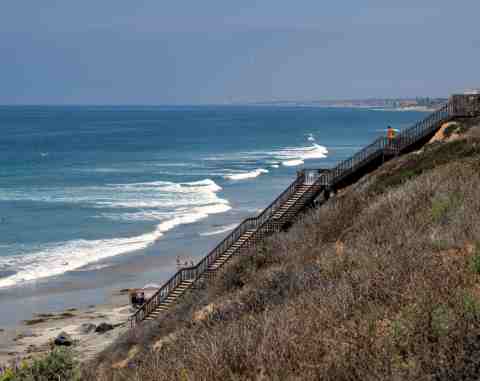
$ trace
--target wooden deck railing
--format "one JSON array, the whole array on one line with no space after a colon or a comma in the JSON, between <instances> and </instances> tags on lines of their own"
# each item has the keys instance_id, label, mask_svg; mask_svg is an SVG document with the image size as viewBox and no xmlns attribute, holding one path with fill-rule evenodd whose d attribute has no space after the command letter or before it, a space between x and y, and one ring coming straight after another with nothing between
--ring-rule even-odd
<instances>
[{"instance_id":1,"label":"wooden deck railing","mask_svg":"<svg viewBox=\"0 0 480 381\"><path fill-rule=\"evenodd\" d=\"M326 184L333 185L339 182L349 175L353 173L359 168L365 165L380 156L390 152L400 153L404 151L430 134L437 129L439 125L449 120L452 116L452 104L447 104L413 126L401 131L391 142L385 137L379 138L349 158L339 163L338 165L331 169L329 173L323 175L325 178L321 180Z\"/></svg>"},{"instance_id":2,"label":"wooden deck railing","mask_svg":"<svg viewBox=\"0 0 480 381\"><path fill-rule=\"evenodd\" d=\"M255 242L255 235L268 226L269 231L279 230L280 226L276 226L275 222L271 220L272 215L294 194L300 185L309 185L311 190L319 190L328 186L333 186L373 160L386 153L399 153L403 152L413 145L432 133L442 124L459 113L458 106L450 102L443 107L415 125L400 132L392 142L383 137L379 138L349 158L341 162L330 170L303 170L298 172L297 177L275 200L256 217L247 218L210 252L195 266L183 268L178 271L149 299L130 318L132 326L141 321L157 308L160 303L181 283L186 280L196 280L208 270L209 266L238 241L240 237L248 231L253 232L251 237L242 244L244 245L251 241ZM308 192L291 206L297 208L300 203L307 203L315 192Z\"/></svg>"},{"instance_id":3,"label":"wooden deck railing","mask_svg":"<svg viewBox=\"0 0 480 381\"><path fill-rule=\"evenodd\" d=\"M150 298L134 313L130 319L132 326L141 321L157 308L157 307L167 296L172 291L184 280L197 280L208 268L212 264L225 252L244 234L248 231L258 231L258 229L268 222L273 213L294 193L299 185L303 184L304 178L304 174L300 172L297 177L268 207L263 210L261 214L255 217L247 218L222 241L195 266L180 269Z\"/></svg>"}]
</instances>

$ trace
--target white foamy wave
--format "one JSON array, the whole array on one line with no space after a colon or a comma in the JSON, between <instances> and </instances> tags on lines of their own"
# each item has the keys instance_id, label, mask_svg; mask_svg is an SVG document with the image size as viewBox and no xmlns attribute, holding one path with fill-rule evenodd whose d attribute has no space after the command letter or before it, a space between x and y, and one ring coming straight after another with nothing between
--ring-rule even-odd
<instances>
[{"instance_id":1,"label":"white foamy wave","mask_svg":"<svg viewBox=\"0 0 480 381\"><path fill-rule=\"evenodd\" d=\"M161 288L161 285L153 283L149 283L145 285L141 288L146 289L157 289Z\"/></svg>"},{"instance_id":2,"label":"white foamy wave","mask_svg":"<svg viewBox=\"0 0 480 381\"><path fill-rule=\"evenodd\" d=\"M271 165L271 168L279 168L279 165L278 164L275 164Z\"/></svg>"},{"instance_id":3,"label":"white foamy wave","mask_svg":"<svg viewBox=\"0 0 480 381\"><path fill-rule=\"evenodd\" d=\"M48 245L40 251L25 255L12 257L0 258L0 265L9 268L15 268L16 274L0 279L0 288L12 286L26 282L59 275L69 271L77 270L89 264L111 257L144 249L163 236L168 231L180 225L193 223L206 218L211 214L222 213L232 208L228 205L219 204L217 205L207 205L178 212L175 216L162 222L151 232L135 237L98 240L76 240Z\"/></svg>"},{"instance_id":4,"label":"white foamy wave","mask_svg":"<svg viewBox=\"0 0 480 381\"><path fill-rule=\"evenodd\" d=\"M16 274L0 279L0 288L12 286L26 282L62 274L66 272L78 269L90 263L121 254L146 248L150 244L159 237L156 231L145 235L129 238L124 238L101 240L76 240L48 245L38 252L15 257L9 260L16 270ZM4 261L3 257L0 261Z\"/></svg>"},{"instance_id":5,"label":"white foamy wave","mask_svg":"<svg viewBox=\"0 0 480 381\"><path fill-rule=\"evenodd\" d=\"M119 184L110 184L109 187L117 190L130 192L147 191L155 191L189 193L189 192L204 191L217 192L223 189L212 180L208 179L199 181L186 183L176 183L161 181L139 183Z\"/></svg>"},{"instance_id":6,"label":"white foamy wave","mask_svg":"<svg viewBox=\"0 0 480 381\"><path fill-rule=\"evenodd\" d=\"M293 160L287 160L282 162L282 165L285 166L298 166L304 164L304 161L300 159L295 159Z\"/></svg>"},{"instance_id":7,"label":"white foamy wave","mask_svg":"<svg viewBox=\"0 0 480 381\"><path fill-rule=\"evenodd\" d=\"M221 234L230 231L234 229L239 225L236 224L230 224L232 225L227 225L219 228L215 230L200 233L201 236L211 236Z\"/></svg>"},{"instance_id":8,"label":"white foamy wave","mask_svg":"<svg viewBox=\"0 0 480 381\"><path fill-rule=\"evenodd\" d=\"M322 159L327 157L328 153L328 149L321 145L315 143L311 146L295 148L295 147L283 149L275 152L276 157L282 161L282 165L287 166L295 166L303 164L305 160L314 159Z\"/></svg>"},{"instance_id":9,"label":"white foamy wave","mask_svg":"<svg viewBox=\"0 0 480 381\"><path fill-rule=\"evenodd\" d=\"M311 146L295 148L287 148L283 150L277 151L277 155L284 158L291 159L296 159L294 158L303 159L319 159L327 157L328 151L329 150L325 147L315 143Z\"/></svg>"},{"instance_id":10,"label":"white foamy wave","mask_svg":"<svg viewBox=\"0 0 480 381\"><path fill-rule=\"evenodd\" d=\"M315 136L314 138L313 133L312 135L311 133L307 135L307 140L312 142L315 141Z\"/></svg>"},{"instance_id":11,"label":"white foamy wave","mask_svg":"<svg viewBox=\"0 0 480 381\"><path fill-rule=\"evenodd\" d=\"M177 183L160 181L140 183L118 184L110 184L103 186L99 186L64 188L35 188L11 190L0 189L0 201L24 200L42 202L83 204L90 207L103 208L171 208L186 206L195 206L216 203L229 203L219 198L216 193L223 189L210 179L186 183Z\"/></svg>"},{"instance_id":12,"label":"white foamy wave","mask_svg":"<svg viewBox=\"0 0 480 381\"><path fill-rule=\"evenodd\" d=\"M248 172L231 174L227 175L224 176L225 179L236 180L241 180L255 178L261 175L261 174L268 173L269 171L265 169L258 169Z\"/></svg>"},{"instance_id":13,"label":"white foamy wave","mask_svg":"<svg viewBox=\"0 0 480 381\"><path fill-rule=\"evenodd\" d=\"M216 183L209 179L187 183L155 182L123 184L115 184L99 187L63 189L63 191L51 188L46 194L20 192L16 195L32 200L32 195L53 201L80 200L90 206L99 208L106 207L119 209L107 211L97 217L122 221L152 221L156 226L152 231L138 236L121 238L89 240L82 239L53 243L30 249L22 255L9 255L0 257L0 267L7 275L0 279L0 287L6 287L43 278L60 275L66 272L85 268L96 269L91 265L110 257L144 249L160 238L168 231L180 225L193 223L206 218L213 214L223 213L231 209L228 200L220 198L217 194L221 189ZM2 194L0 189L0 199L7 194ZM124 210L129 207L134 210ZM8 194L11 199L12 193Z\"/></svg>"}]
</instances>

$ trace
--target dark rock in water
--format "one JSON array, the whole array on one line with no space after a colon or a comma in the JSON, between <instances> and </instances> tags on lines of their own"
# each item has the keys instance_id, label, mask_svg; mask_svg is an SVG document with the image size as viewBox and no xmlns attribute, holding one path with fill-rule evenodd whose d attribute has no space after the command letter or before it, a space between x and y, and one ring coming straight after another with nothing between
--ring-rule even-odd
<instances>
[{"instance_id":1,"label":"dark rock in water","mask_svg":"<svg viewBox=\"0 0 480 381\"><path fill-rule=\"evenodd\" d=\"M69 335L65 332L61 332L56 338L54 342L55 345L60 346L70 346L73 344L73 340L70 335Z\"/></svg>"},{"instance_id":2,"label":"dark rock in water","mask_svg":"<svg viewBox=\"0 0 480 381\"><path fill-rule=\"evenodd\" d=\"M108 323L103 322L96 327L95 332L100 333L104 333L106 332L114 329L113 325Z\"/></svg>"},{"instance_id":3,"label":"dark rock in water","mask_svg":"<svg viewBox=\"0 0 480 381\"><path fill-rule=\"evenodd\" d=\"M80 326L79 331L83 334L88 334L95 331L96 329L97 328L95 324L87 323L85 323Z\"/></svg>"}]
</instances>

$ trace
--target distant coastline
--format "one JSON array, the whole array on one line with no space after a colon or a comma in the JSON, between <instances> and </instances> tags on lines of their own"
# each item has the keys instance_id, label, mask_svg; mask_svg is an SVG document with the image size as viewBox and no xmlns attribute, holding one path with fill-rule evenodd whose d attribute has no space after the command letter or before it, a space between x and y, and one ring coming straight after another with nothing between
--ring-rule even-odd
<instances>
[{"instance_id":1,"label":"distant coastline","mask_svg":"<svg viewBox=\"0 0 480 381\"><path fill-rule=\"evenodd\" d=\"M449 100L445 98L415 97L417 98L383 98L361 99L337 100L312 100L308 101L286 100L273 100L263 101L241 102L233 102L230 104L237 105L260 106L293 107L307 107L330 108L342 108L365 109L383 111L404 111L433 112L439 108Z\"/></svg>"}]
</instances>

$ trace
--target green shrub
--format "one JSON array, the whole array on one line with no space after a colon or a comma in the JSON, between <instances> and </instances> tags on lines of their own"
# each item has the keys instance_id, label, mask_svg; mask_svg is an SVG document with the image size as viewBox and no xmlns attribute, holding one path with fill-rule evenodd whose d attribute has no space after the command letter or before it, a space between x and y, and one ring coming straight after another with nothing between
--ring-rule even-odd
<instances>
[{"instance_id":1,"label":"green shrub","mask_svg":"<svg viewBox=\"0 0 480 381\"><path fill-rule=\"evenodd\" d=\"M392 334L394 339L397 339L403 337L405 334L405 328L403 324L400 320L394 320L392 323Z\"/></svg>"},{"instance_id":2,"label":"green shrub","mask_svg":"<svg viewBox=\"0 0 480 381\"><path fill-rule=\"evenodd\" d=\"M443 224L447 222L448 214L453 211L459 208L463 202L463 196L458 193L453 193L445 197L437 197L432 200L431 213L433 221L437 223Z\"/></svg>"},{"instance_id":3,"label":"green shrub","mask_svg":"<svg viewBox=\"0 0 480 381\"><path fill-rule=\"evenodd\" d=\"M434 250L442 251L446 250L451 247L448 241L443 239L439 239L432 242L433 246L436 249Z\"/></svg>"},{"instance_id":4,"label":"green shrub","mask_svg":"<svg viewBox=\"0 0 480 381\"><path fill-rule=\"evenodd\" d=\"M470 319L477 319L480 315L480 304L476 299L475 297L468 293L467 292L464 296L463 300L464 310L465 316Z\"/></svg>"},{"instance_id":5,"label":"green shrub","mask_svg":"<svg viewBox=\"0 0 480 381\"><path fill-rule=\"evenodd\" d=\"M444 305L440 305L433 310L431 315L432 323L432 330L436 337L440 337L446 335L449 329L452 322L452 318L451 313L448 308Z\"/></svg>"},{"instance_id":6,"label":"green shrub","mask_svg":"<svg viewBox=\"0 0 480 381\"><path fill-rule=\"evenodd\" d=\"M377 194L383 193L389 188L398 186L409 180L435 168L453 161L480 155L480 141L474 138L457 140L446 143L440 143L425 147L423 152L409 155L400 163L394 162L395 167L390 169L386 168L382 173L378 175L370 187L370 192Z\"/></svg>"},{"instance_id":7,"label":"green shrub","mask_svg":"<svg viewBox=\"0 0 480 381\"><path fill-rule=\"evenodd\" d=\"M431 213L433 221L437 223L441 223L445 221L445 219L450 207L450 203L448 199L434 199L432 202Z\"/></svg>"},{"instance_id":8,"label":"green shrub","mask_svg":"<svg viewBox=\"0 0 480 381\"><path fill-rule=\"evenodd\" d=\"M478 242L476 242L474 255L472 256L471 261L471 268L474 273L479 274L480 274L480 243Z\"/></svg>"},{"instance_id":9,"label":"green shrub","mask_svg":"<svg viewBox=\"0 0 480 381\"><path fill-rule=\"evenodd\" d=\"M12 381L16 380L13 378L15 377L14 372L10 369L8 369L4 371L3 374L0 374L0 381Z\"/></svg>"},{"instance_id":10,"label":"green shrub","mask_svg":"<svg viewBox=\"0 0 480 381\"><path fill-rule=\"evenodd\" d=\"M78 365L74 359L71 351L67 349L63 349L55 348L45 357L41 359L36 359L30 364L26 364L22 366L17 370L10 375L10 378L2 379L0 380L4 381L79 381L80 379Z\"/></svg>"}]
</instances>

